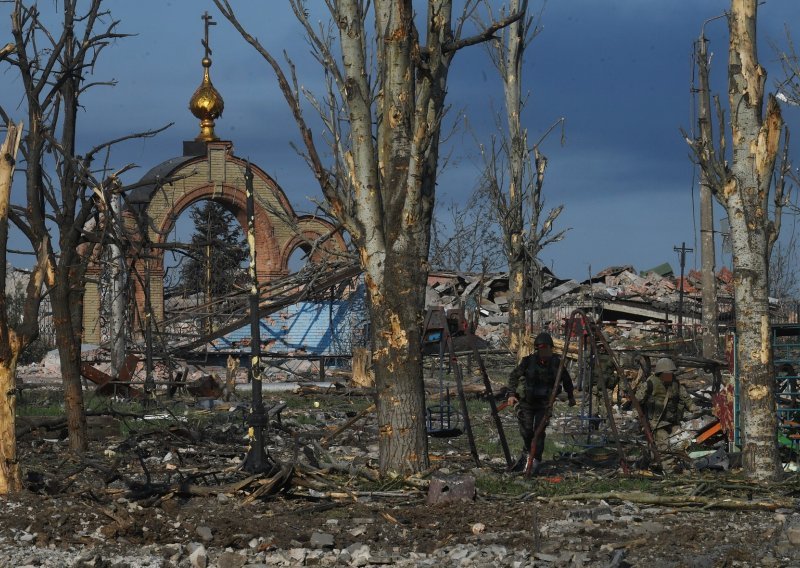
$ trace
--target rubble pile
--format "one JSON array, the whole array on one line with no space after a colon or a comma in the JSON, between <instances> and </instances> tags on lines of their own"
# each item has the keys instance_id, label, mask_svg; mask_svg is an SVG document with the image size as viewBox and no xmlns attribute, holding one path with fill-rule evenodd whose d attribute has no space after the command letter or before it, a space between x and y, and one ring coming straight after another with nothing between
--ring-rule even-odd
<instances>
[{"instance_id":1,"label":"rubble pile","mask_svg":"<svg viewBox=\"0 0 800 568\"><path fill-rule=\"evenodd\" d=\"M568 315L568 309L595 306L612 313L613 321L622 325L623 332L634 337L657 329L663 332L660 324L677 322L679 309L689 324L700 318L702 302L701 273L691 270L683 279L683 297L681 303L681 278L674 275L668 264L639 274L631 265L607 267L583 282L561 279L542 266L542 306L539 319L544 322L558 322ZM429 274L426 296L426 307L441 306L446 309L461 308L468 310L478 308L480 316L476 334L494 346L500 346L508 321L508 275L443 272ZM717 292L721 322L728 321L732 316L733 274L726 268L722 268L717 275Z\"/></svg>"},{"instance_id":2,"label":"rubble pile","mask_svg":"<svg viewBox=\"0 0 800 568\"><path fill-rule=\"evenodd\" d=\"M681 279L673 275L670 268L665 269L663 274L653 270L639 275L631 265L618 267L609 267L599 272L588 282L584 282L582 286L590 285L590 292L597 298L637 301L648 303L657 309L677 310L680 299ZM689 314L700 314L702 286L700 272L692 270L683 278L683 292L684 310ZM726 268L722 268L716 276L717 292L719 298L732 298L733 290L733 274Z\"/></svg>"}]
</instances>

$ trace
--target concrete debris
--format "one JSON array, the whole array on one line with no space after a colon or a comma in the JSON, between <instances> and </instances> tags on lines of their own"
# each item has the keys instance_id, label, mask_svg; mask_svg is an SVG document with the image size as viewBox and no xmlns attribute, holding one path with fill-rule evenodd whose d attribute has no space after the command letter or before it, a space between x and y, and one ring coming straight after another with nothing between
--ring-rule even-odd
<instances>
[{"instance_id":1,"label":"concrete debris","mask_svg":"<svg viewBox=\"0 0 800 568\"><path fill-rule=\"evenodd\" d=\"M607 521L613 520L612 511L611 507L602 500L599 505L595 507L589 508L574 509L569 511L567 517L569 519L578 520Z\"/></svg>"},{"instance_id":2,"label":"concrete debris","mask_svg":"<svg viewBox=\"0 0 800 568\"><path fill-rule=\"evenodd\" d=\"M242 568L313 565L318 566L476 567L569 566L685 565L686 554L691 554L696 566L720 565L720 559L733 555L738 561L730 565L792 565L800 538L800 514L789 508L773 512L731 511L700 512L695 509L671 509L667 514L663 507L640 507L630 502L582 501L566 507L560 514L539 504L538 541L531 541L530 527L506 525L502 516L495 518L494 525L475 530L475 524L466 526L468 534L451 539L449 534L439 533L424 547L411 536L400 549L374 532L371 540L353 540L347 528L378 524L382 518L340 517L335 524L309 517L306 522L324 524L331 532L313 531L309 538L286 548L273 546L268 538L231 533L225 548L218 546L207 547L199 542L136 545L136 554L121 554L119 548L123 541L100 541L67 547L43 546L11 547L0 535L0 566L129 566L135 568L154 568L164 566ZM203 514L217 514L212 500L196 509ZM434 515L424 522L434 532L440 521ZM404 526L391 523L384 530L400 533L406 530ZM710 538L718 528L729 540ZM466 509L449 510L448 514L469 515ZM141 514L153 519L151 510Z\"/></svg>"},{"instance_id":3,"label":"concrete debris","mask_svg":"<svg viewBox=\"0 0 800 568\"><path fill-rule=\"evenodd\" d=\"M787 527L786 531L786 535L790 544L794 546L800 546L800 522L798 522L795 525Z\"/></svg>"},{"instance_id":4,"label":"concrete debris","mask_svg":"<svg viewBox=\"0 0 800 568\"><path fill-rule=\"evenodd\" d=\"M570 280L553 288L545 291L542 293L542 300L544 303L548 303L557 299L581 287L581 284L574 280Z\"/></svg>"},{"instance_id":5,"label":"concrete debris","mask_svg":"<svg viewBox=\"0 0 800 568\"><path fill-rule=\"evenodd\" d=\"M320 549L332 549L334 545L334 536L331 534L318 532L314 532L311 536L309 543L311 548Z\"/></svg>"},{"instance_id":6,"label":"concrete debris","mask_svg":"<svg viewBox=\"0 0 800 568\"><path fill-rule=\"evenodd\" d=\"M685 430L691 430L696 432L704 429L711 424L716 421L716 417L705 415L694 419L683 422L681 426Z\"/></svg>"},{"instance_id":7,"label":"concrete debris","mask_svg":"<svg viewBox=\"0 0 800 568\"><path fill-rule=\"evenodd\" d=\"M229 551L225 551L216 558L216 564L217 568L241 568L247 564L248 560L247 556L244 555L237 552Z\"/></svg>"},{"instance_id":8,"label":"concrete debris","mask_svg":"<svg viewBox=\"0 0 800 568\"><path fill-rule=\"evenodd\" d=\"M208 562L208 558L206 550L203 545L197 545L191 553L189 557L189 561L192 567L193 568L206 568Z\"/></svg>"},{"instance_id":9,"label":"concrete debris","mask_svg":"<svg viewBox=\"0 0 800 568\"><path fill-rule=\"evenodd\" d=\"M213 537L212 531L210 527L204 526L197 526L196 531L197 535L201 537L201 539L205 542L211 541Z\"/></svg>"},{"instance_id":10,"label":"concrete debris","mask_svg":"<svg viewBox=\"0 0 800 568\"><path fill-rule=\"evenodd\" d=\"M683 294L682 317L685 325L700 324L702 288L700 272L691 271L681 280L667 263L639 274L632 266L617 266L606 268L582 282L560 279L545 267L541 267L543 279L541 321L556 321L566 316L558 311L560 307L600 306L604 312L613 312L615 319L629 319L632 324L651 323L677 323L682 290ZM507 321L509 283L507 273L483 275L476 273L434 272L429 274L426 296L426 307L439 306L449 309L479 305L479 327L476 333L495 347L500 347ZM732 274L724 267L717 275L717 293L719 298L721 319L728 317L732 308Z\"/></svg>"}]
</instances>

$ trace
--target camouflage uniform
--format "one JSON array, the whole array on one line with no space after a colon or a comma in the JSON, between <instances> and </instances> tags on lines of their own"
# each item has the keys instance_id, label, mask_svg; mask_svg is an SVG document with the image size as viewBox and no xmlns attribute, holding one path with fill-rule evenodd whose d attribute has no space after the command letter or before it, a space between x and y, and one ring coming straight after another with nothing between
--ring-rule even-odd
<instances>
[{"instance_id":1,"label":"camouflage uniform","mask_svg":"<svg viewBox=\"0 0 800 568\"><path fill-rule=\"evenodd\" d=\"M596 417L606 412L602 391L604 389L608 390L610 397L618 383L618 379L613 361L609 355L604 352L599 352L597 356L595 367L593 371L595 382L592 387L592 412Z\"/></svg>"},{"instance_id":2,"label":"camouflage uniform","mask_svg":"<svg viewBox=\"0 0 800 568\"><path fill-rule=\"evenodd\" d=\"M653 374L644 382L638 386L635 395L647 417L656 442L661 447L666 447L675 427L680 425L686 413L696 412L697 408L687 391L674 377L671 383L665 384L657 375Z\"/></svg>"},{"instance_id":3,"label":"camouflage uniform","mask_svg":"<svg viewBox=\"0 0 800 568\"><path fill-rule=\"evenodd\" d=\"M553 355L548 361L542 361L539 357L537 352L523 358L517 367L510 373L508 384L509 392L515 394L519 400L516 410L517 417L523 442L523 455L529 452L536 428L545 418L551 391L555 387L561 389L560 385L556 387L556 377L561 359L557 355ZM565 367L561 374L561 380L569 398L574 399L574 385ZM534 459L541 461L545 440L544 430L536 444Z\"/></svg>"}]
</instances>

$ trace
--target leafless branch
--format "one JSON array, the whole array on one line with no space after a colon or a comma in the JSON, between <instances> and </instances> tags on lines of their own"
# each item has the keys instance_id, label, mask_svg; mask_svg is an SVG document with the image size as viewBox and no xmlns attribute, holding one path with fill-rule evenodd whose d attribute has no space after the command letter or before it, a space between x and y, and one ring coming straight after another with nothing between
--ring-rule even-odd
<instances>
[{"instance_id":1,"label":"leafless branch","mask_svg":"<svg viewBox=\"0 0 800 568\"><path fill-rule=\"evenodd\" d=\"M786 184L786 179L791 169L791 165L789 161L789 142L790 136L788 128L784 128L784 139L783 150L780 162L775 169L777 170L774 184L773 203L773 213L772 218L768 225L767 244L768 254L771 254L772 249L781 231L782 215L784 207L790 198L791 186L787 189Z\"/></svg>"},{"instance_id":2,"label":"leafless branch","mask_svg":"<svg viewBox=\"0 0 800 568\"><path fill-rule=\"evenodd\" d=\"M488 26L481 33L444 45L444 53L451 53L468 46L479 44L490 40L497 39L494 34L498 31L521 19L525 14L524 10L516 13L493 23Z\"/></svg>"},{"instance_id":3,"label":"leafless branch","mask_svg":"<svg viewBox=\"0 0 800 568\"><path fill-rule=\"evenodd\" d=\"M313 140L313 134L304 117L299 99L287 78L281 66L268 50L253 36L246 30L237 18L229 0L214 0L215 4L221 13L234 27L245 40L264 58L273 70L278 81L281 91L289 106L302 137L315 175L323 193L332 204L338 215L344 214L345 210L342 196L336 185L330 178L329 172L324 167Z\"/></svg>"},{"instance_id":4,"label":"leafless branch","mask_svg":"<svg viewBox=\"0 0 800 568\"><path fill-rule=\"evenodd\" d=\"M158 128L130 134L108 141L94 147L86 153L84 161L88 164L92 162L95 155L104 150L109 149L113 146L122 142L134 139L146 139L151 138L166 130L175 124L172 122Z\"/></svg>"},{"instance_id":5,"label":"leafless branch","mask_svg":"<svg viewBox=\"0 0 800 568\"><path fill-rule=\"evenodd\" d=\"M16 47L14 43L9 42L4 46L0 50L0 61L2 61L15 51Z\"/></svg>"}]
</instances>

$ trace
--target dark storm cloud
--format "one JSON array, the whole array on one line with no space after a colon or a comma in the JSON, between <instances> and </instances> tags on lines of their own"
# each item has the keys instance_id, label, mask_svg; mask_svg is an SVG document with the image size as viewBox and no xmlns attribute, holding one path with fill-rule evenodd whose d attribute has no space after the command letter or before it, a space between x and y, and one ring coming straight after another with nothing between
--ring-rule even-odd
<instances>
[{"instance_id":1,"label":"dark storm cloud","mask_svg":"<svg viewBox=\"0 0 800 568\"><path fill-rule=\"evenodd\" d=\"M691 49L704 21L729 8L727 0L550 0L543 11L542 31L528 50L523 80L530 104L523 117L531 142L537 141L560 117L566 117L565 144L560 145L560 129L551 133L541 146L549 161L545 190L548 205L565 205L560 224L572 228L565 241L546 249L544 257L560 275L584 277L588 265L634 264L641 269L671 259L673 245L694 242L693 167L679 129L693 130ZM217 134L234 142L237 155L250 159L278 180L298 209L312 208L305 197L321 197L314 178L289 143L299 144L297 129L267 64L217 13L211 1L150 1L110 0L107 5L122 22L120 29L138 35L117 42L102 55L94 79L118 79L117 88L96 90L86 97L79 141L87 146L132 132L175 122L174 127L152 140L127 142L112 154L112 164L137 163L142 167L127 177L129 184L159 163L180 153L182 141L196 137L199 122L187 111L188 100L202 78L201 13L207 9L219 23L211 29L212 80L225 99L226 110L217 123ZM438 194L442 200L465 200L477 185L481 169L477 143L489 144L503 100L498 78L481 46L458 52L450 75L447 138L441 152L449 161L438 183ZM247 28L279 58L285 49L295 61L300 85L320 95L323 77L286 2L236 2ZM785 46L783 23L800 21L800 1L769 0L759 8L760 58L769 71L768 88L779 75L770 42ZM714 90L725 97L727 33L724 19L706 25L713 59ZM14 82L3 79L0 103L15 108ZM324 18L321 2L309 2L314 20ZM784 109L786 121L796 125L800 109ZM0 22L8 22L9 4L0 4ZM314 137L321 143L323 131L315 122ZM46 3L39 7L44 11L54 9ZM424 15L424 3L415 4ZM315 111L305 108L309 120Z\"/></svg>"}]
</instances>

